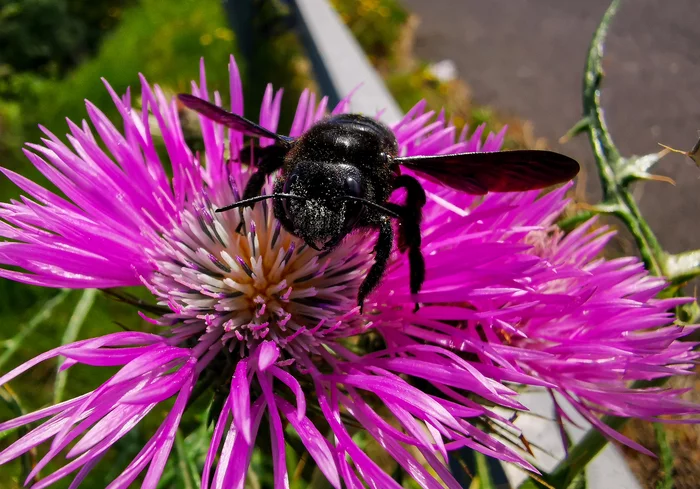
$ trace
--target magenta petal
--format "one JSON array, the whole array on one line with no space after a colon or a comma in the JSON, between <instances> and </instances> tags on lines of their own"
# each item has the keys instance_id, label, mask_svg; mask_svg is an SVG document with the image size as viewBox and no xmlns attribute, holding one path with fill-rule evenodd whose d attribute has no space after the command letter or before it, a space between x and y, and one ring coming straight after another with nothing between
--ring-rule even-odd
<instances>
[{"instance_id":1,"label":"magenta petal","mask_svg":"<svg viewBox=\"0 0 700 489\"><path fill-rule=\"evenodd\" d=\"M386 436L377 426L364 416L362 410L356 408L355 404L348 400L346 407L353 416L355 416L362 425L387 452L393 457L418 485L425 489L442 489L442 484L435 479L413 456L394 439L390 436ZM462 489L454 478L442 479L451 489Z\"/></svg>"},{"instance_id":2,"label":"magenta petal","mask_svg":"<svg viewBox=\"0 0 700 489\"><path fill-rule=\"evenodd\" d=\"M222 451L215 475L213 489L244 489L248 468L252 455L254 444L246 442L235 430L230 430L225 441L224 449ZM265 410L265 405L263 398L259 398L251 407L250 430L254 438L257 434L262 416Z\"/></svg>"},{"instance_id":3,"label":"magenta petal","mask_svg":"<svg viewBox=\"0 0 700 489\"><path fill-rule=\"evenodd\" d=\"M274 488L289 488L289 483L286 462L286 457L284 437L284 430L276 404L272 384L272 376L268 376L264 373L258 372L257 377L260 384L267 407L269 419L274 477Z\"/></svg>"},{"instance_id":4,"label":"magenta petal","mask_svg":"<svg viewBox=\"0 0 700 489\"><path fill-rule=\"evenodd\" d=\"M104 453L92 459L84 465L71 483L68 489L77 489L82 482L92 470L100 461L104 455Z\"/></svg>"},{"instance_id":5,"label":"magenta petal","mask_svg":"<svg viewBox=\"0 0 700 489\"><path fill-rule=\"evenodd\" d=\"M37 356L12 370L0 378L0 386L8 382L38 364L44 361L59 355L66 349L76 345L81 345L89 342L89 340L85 340L69 345L65 345L51 350Z\"/></svg>"},{"instance_id":6,"label":"magenta petal","mask_svg":"<svg viewBox=\"0 0 700 489\"><path fill-rule=\"evenodd\" d=\"M161 348L156 349L155 354L150 356L146 355L155 349L150 346L143 347L111 349L97 348L70 348L63 351L62 355L79 363L96 366L113 366L124 365L136 360L149 360L160 355L165 350Z\"/></svg>"},{"instance_id":7,"label":"magenta petal","mask_svg":"<svg viewBox=\"0 0 700 489\"><path fill-rule=\"evenodd\" d=\"M393 401L403 405L406 409L420 412L433 417L449 425L458 426L458 423L454 417L438 403L423 392L403 381L398 377L391 379L379 376L369 375L345 375L338 379L339 382L372 392L381 397L385 396L389 398Z\"/></svg>"},{"instance_id":8,"label":"magenta petal","mask_svg":"<svg viewBox=\"0 0 700 489\"><path fill-rule=\"evenodd\" d=\"M260 346L258 350L258 369L262 372L266 370L277 361L280 353L279 348L274 342L268 341L264 341Z\"/></svg>"},{"instance_id":9,"label":"magenta petal","mask_svg":"<svg viewBox=\"0 0 700 489\"><path fill-rule=\"evenodd\" d=\"M235 428L240 432L247 443L252 443L250 428L251 423L250 404L250 386L248 380L248 359L241 359L236 366L235 372L232 380L231 391L228 400L230 404Z\"/></svg>"},{"instance_id":10,"label":"magenta petal","mask_svg":"<svg viewBox=\"0 0 700 489\"><path fill-rule=\"evenodd\" d=\"M227 399L217 420L216 424L205 460L201 480L201 489L208 489L210 480L211 468L218 451L224 431L231 413L230 401Z\"/></svg>"},{"instance_id":11,"label":"magenta petal","mask_svg":"<svg viewBox=\"0 0 700 489\"><path fill-rule=\"evenodd\" d=\"M158 448L157 442L158 440L158 436L162 431L162 426L142 449L122 473L113 481L108 485L106 489L125 489L129 487L131 483L135 480L154 456Z\"/></svg>"},{"instance_id":12,"label":"magenta petal","mask_svg":"<svg viewBox=\"0 0 700 489\"><path fill-rule=\"evenodd\" d=\"M332 405L327 398L325 392L317 389L319 393L319 404L335 435L338 439L339 444L345 451L365 479L371 481L376 487L401 489L401 486L378 467L352 440L344 426L340 421L340 413L337 405ZM342 459L346 456L339 452L338 459Z\"/></svg>"},{"instance_id":13,"label":"magenta petal","mask_svg":"<svg viewBox=\"0 0 700 489\"><path fill-rule=\"evenodd\" d=\"M196 379L191 376L183 387L179 394L171 411L162 426L163 431L158 442L158 449L151 462L151 464L142 484L142 489L155 489L158 483L173 444L180 420L185 408Z\"/></svg>"},{"instance_id":14,"label":"magenta petal","mask_svg":"<svg viewBox=\"0 0 700 489\"><path fill-rule=\"evenodd\" d=\"M158 403L170 397L181 390L184 384L192 374L197 359L191 358L177 372L159 379L155 382L141 389L132 391L121 399L121 403L140 404Z\"/></svg>"},{"instance_id":15,"label":"magenta petal","mask_svg":"<svg viewBox=\"0 0 700 489\"><path fill-rule=\"evenodd\" d=\"M23 436L0 453L0 464L6 463L33 448L53 436L66 426L68 422L67 417L59 415L46 422Z\"/></svg>"},{"instance_id":16,"label":"magenta petal","mask_svg":"<svg viewBox=\"0 0 700 489\"><path fill-rule=\"evenodd\" d=\"M135 407L127 406L120 406L105 416L98 422L74 445L66 456L66 458L71 458L91 448L108 436L128 425L135 426L151 411L155 404L148 406L139 406Z\"/></svg>"},{"instance_id":17,"label":"magenta petal","mask_svg":"<svg viewBox=\"0 0 700 489\"><path fill-rule=\"evenodd\" d=\"M84 401L88 394L83 395L60 403L13 419L0 424L0 432L5 431L20 426L29 424L46 417L66 410Z\"/></svg>"},{"instance_id":18,"label":"magenta petal","mask_svg":"<svg viewBox=\"0 0 700 489\"><path fill-rule=\"evenodd\" d=\"M300 417L292 405L281 398L277 396L276 401L280 410L298 434L302 442L317 465L333 487L337 489L341 489L342 486L332 450L328 442L309 419L305 416Z\"/></svg>"},{"instance_id":19,"label":"magenta petal","mask_svg":"<svg viewBox=\"0 0 700 489\"><path fill-rule=\"evenodd\" d=\"M306 407L306 402L303 390L296 378L287 372L277 367L272 367L271 371L272 375L287 385L295 394L297 402L297 416L299 420L305 417Z\"/></svg>"}]
</instances>

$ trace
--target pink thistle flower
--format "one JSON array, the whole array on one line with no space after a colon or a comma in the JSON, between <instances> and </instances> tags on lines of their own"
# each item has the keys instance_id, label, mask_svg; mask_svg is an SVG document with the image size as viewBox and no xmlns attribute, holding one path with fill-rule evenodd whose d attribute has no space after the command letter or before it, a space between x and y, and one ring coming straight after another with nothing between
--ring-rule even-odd
<instances>
[{"instance_id":1,"label":"pink thistle flower","mask_svg":"<svg viewBox=\"0 0 700 489\"><path fill-rule=\"evenodd\" d=\"M383 283L368 300L362 316L356 306L357 289L372 261L372 240L354 233L332 252L319 253L284 231L264 203L243 210L244 234L235 231L241 221L239 212L215 213L215 209L238 200L250 173L239 160L243 136L199 117L204 153L194 155L185 143L176 102L142 79L141 112L107 86L124 121L121 132L92 104L86 104L91 125L69 123L68 146L48 131L42 145L28 144L27 157L61 191L62 196L10 171L2 172L28 195L0 206L1 277L48 287L98 288L146 285L166 312L148 320L162 327L162 335L126 332L78 342L49 351L0 378L0 386L41 362L57 356L66 358L63 369L77 364L122 367L112 378L88 394L0 424L0 431L49 418L0 453L2 464L47 441L50 447L27 481L61 453L70 461L32 486L40 489L76 471L73 488L98 464L103 454L161 402L176 398L163 424L109 488L128 487L144 470L143 488L156 488L168 458L178 425L195 385L210 371L227 378L228 393L216 421L202 472L202 488L243 487L261 423L268 423L275 488L289 487L285 450L285 426L291 426L332 487L400 487L354 440L349 426L361 426L423 488L460 487L447 468L447 452L465 447L535 470L518 452L479 427L481 419L516 429L484 404L523 409L509 383L543 386L556 391L592 421L601 412L652 419L662 415L698 413L698 408L681 402L676 391L628 389L627 381L686 373L695 357L691 344L676 341L690 331L673 326L668 309L682 300L654 300L664 282L649 278L635 259L605 261L596 258L609 236L583 227L563 239L551 224L566 204L563 188L539 197L537 192L473 197L424 182L429 198L422 227L427 276L417 314L408 287L408 263L396 253ZM404 154L499 150L505 133L489 135L481 145L482 127L469 137L418 103L393 129ZM298 136L326 114L326 100L304 91L289 135ZM282 94L268 87L260 113L260 124L276 132ZM241 86L235 62L231 58L231 111L243 113ZM201 79L192 94L209 99L202 65ZM167 153L167 166L161 159L155 145L161 138ZM374 339L382 339L379 349L364 347ZM345 100L333 112L346 111Z\"/></svg>"}]
</instances>

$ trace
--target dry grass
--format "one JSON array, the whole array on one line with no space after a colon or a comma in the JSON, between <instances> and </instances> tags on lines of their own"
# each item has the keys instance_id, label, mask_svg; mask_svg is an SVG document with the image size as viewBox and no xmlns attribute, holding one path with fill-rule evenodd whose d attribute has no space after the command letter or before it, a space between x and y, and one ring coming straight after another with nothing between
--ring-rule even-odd
<instances>
[{"instance_id":1,"label":"dry grass","mask_svg":"<svg viewBox=\"0 0 700 489\"><path fill-rule=\"evenodd\" d=\"M684 425L665 425L667 438L674 457L673 471L674 489L700 489L700 425L694 424ZM645 455L625 447L623 452L630 466L644 489L657 489L663 477L663 471L660 460ZM624 434L656 453L659 451L653 427L650 423L638 420L632 420L625 426ZM681 389L693 389L684 396L685 400L700 403L700 370L696 369L696 375L685 377L677 377L671 380L668 385L672 388Z\"/></svg>"}]
</instances>

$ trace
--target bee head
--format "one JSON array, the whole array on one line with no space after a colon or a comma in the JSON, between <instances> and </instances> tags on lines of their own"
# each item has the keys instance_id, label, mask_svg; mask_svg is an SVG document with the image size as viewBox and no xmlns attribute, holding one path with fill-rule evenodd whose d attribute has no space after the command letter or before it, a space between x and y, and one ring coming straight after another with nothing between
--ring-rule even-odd
<instances>
[{"instance_id":1,"label":"bee head","mask_svg":"<svg viewBox=\"0 0 700 489\"><path fill-rule=\"evenodd\" d=\"M304 161L297 164L291 173L278 183L276 191L298 196L303 199L281 199L275 202L275 211L290 232L301 238L314 249L321 250L332 249L350 232L361 216L364 208L360 202L350 200L346 197L363 198L363 185L361 173L355 166Z\"/></svg>"}]
</instances>

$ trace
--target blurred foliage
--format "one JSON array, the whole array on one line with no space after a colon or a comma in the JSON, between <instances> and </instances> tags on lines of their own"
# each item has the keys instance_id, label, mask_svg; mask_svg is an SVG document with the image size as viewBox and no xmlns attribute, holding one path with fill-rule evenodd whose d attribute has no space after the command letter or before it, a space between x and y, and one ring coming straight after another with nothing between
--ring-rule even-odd
<instances>
[{"instance_id":1,"label":"blurred foliage","mask_svg":"<svg viewBox=\"0 0 700 489\"><path fill-rule=\"evenodd\" d=\"M135 0L1 0L0 5L0 62L4 74L28 72L52 76L62 75L96 51L102 36L118 22L122 9L129 4L133 4Z\"/></svg>"},{"instance_id":2,"label":"blurred foliage","mask_svg":"<svg viewBox=\"0 0 700 489\"><path fill-rule=\"evenodd\" d=\"M280 114L279 128L283 133L290 128L301 93L306 88L318 93L318 88L313 80L312 68L295 31L290 28L291 11L288 3L281 0L257 0L256 5L257 10L251 31L253 51L251 59L246 60L248 67L243 85L244 95L247 109L246 116L254 120L259 116L250 109L257 110L263 97L267 84L272 84L275 89L284 89ZM235 1L229 0L230 8L229 17L236 15Z\"/></svg>"},{"instance_id":3,"label":"blurred foliage","mask_svg":"<svg viewBox=\"0 0 700 489\"><path fill-rule=\"evenodd\" d=\"M116 116L116 109L99 78L104 77L118 93L123 93L130 85L137 95L139 91L138 72L142 73L153 83L159 83L167 91L188 91L190 80L198 78L199 59L203 56L208 60L208 79L210 87L228 87L228 55L235 50L234 35L228 26L220 4L215 0L183 0L176 2L164 2L157 0L141 0L138 4L123 11L118 26L104 37L98 53L60 79L44 77L36 73L27 73L10 76L8 83L12 85L12 91L22 96L17 100L0 100L0 157L4 166L31 176L37 176L21 153L21 142L35 141L42 135L36 126L40 123L58 134L65 132L65 117L78 122L86 115L84 100L89 100L105 111L108 116ZM13 188L4 178L0 183L0 196L7 196Z\"/></svg>"},{"instance_id":4,"label":"blurred foliage","mask_svg":"<svg viewBox=\"0 0 700 489\"><path fill-rule=\"evenodd\" d=\"M69 13L65 1L39 0L5 1L0 9L0 59L6 70L11 69L18 72L29 71L53 73L69 68L78 62L84 37L84 25Z\"/></svg>"},{"instance_id":5,"label":"blurred foliage","mask_svg":"<svg viewBox=\"0 0 700 489\"><path fill-rule=\"evenodd\" d=\"M409 18L408 12L395 0L331 0L331 4L335 7L345 24L349 27L367 55L375 64L391 58L395 55L396 48Z\"/></svg>"}]
</instances>

